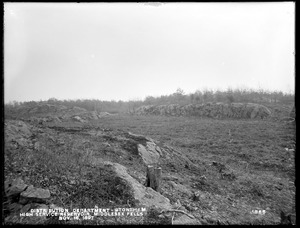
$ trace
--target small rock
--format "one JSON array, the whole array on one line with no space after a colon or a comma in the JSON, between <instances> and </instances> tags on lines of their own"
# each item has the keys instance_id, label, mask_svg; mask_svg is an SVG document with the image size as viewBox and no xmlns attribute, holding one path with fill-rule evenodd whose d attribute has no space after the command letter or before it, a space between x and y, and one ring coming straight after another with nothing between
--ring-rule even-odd
<instances>
[{"instance_id":1,"label":"small rock","mask_svg":"<svg viewBox=\"0 0 300 228\"><path fill-rule=\"evenodd\" d=\"M198 191L194 193L193 198L194 201L198 201L205 196L199 191Z\"/></svg>"},{"instance_id":2,"label":"small rock","mask_svg":"<svg viewBox=\"0 0 300 228\"><path fill-rule=\"evenodd\" d=\"M24 213L28 212L31 208L31 204L26 204L25 207L24 205L20 211L20 213Z\"/></svg>"},{"instance_id":3,"label":"small rock","mask_svg":"<svg viewBox=\"0 0 300 228\"><path fill-rule=\"evenodd\" d=\"M157 216L159 217L157 218L161 218L161 219L165 218L165 216L161 214Z\"/></svg>"},{"instance_id":4,"label":"small rock","mask_svg":"<svg viewBox=\"0 0 300 228\"><path fill-rule=\"evenodd\" d=\"M37 150L41 149L40 148L40 143L38 142L37 141L34 145L34 149Z\"/></svg>"}]
</instances>

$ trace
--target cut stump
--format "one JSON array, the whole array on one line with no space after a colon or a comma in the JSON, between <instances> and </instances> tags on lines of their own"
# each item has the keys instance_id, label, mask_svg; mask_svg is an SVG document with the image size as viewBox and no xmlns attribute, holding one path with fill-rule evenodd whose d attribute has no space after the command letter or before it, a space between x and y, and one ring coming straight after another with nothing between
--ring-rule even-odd
<instances>
[{"instance_id":1,"label":"cut stump","mask_svg":"<svg viewBox=\"0 0 300 228\"><path fill-rule=\"evenodd\" d=\"M159 167L155 168L154 166L150 165L146 167L148 168L147 169L146 184L145 182L146 187L150 187L156 191L159 192L160 188L160 184L162 171L161 167Z\"/></svg>"}]
</instances>

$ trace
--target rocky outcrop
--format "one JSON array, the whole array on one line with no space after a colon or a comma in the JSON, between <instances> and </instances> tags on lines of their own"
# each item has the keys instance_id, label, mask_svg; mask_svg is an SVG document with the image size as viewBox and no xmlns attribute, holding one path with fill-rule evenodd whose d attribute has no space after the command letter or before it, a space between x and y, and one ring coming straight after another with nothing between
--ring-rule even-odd
<instances>
[{"instance_id":1,"label":"rocky outcrop","mask_svg":"<svg viewBox=\"0 0 300 228\"><path fill-rule=\"evenodd\" d=\"M177 104L153 106L155 105L143 106L136 109L133 113L139 115L153 115L176 116L195 116L217 118L241 118L246 119L265 118L271 115L270 110L266 107L262 105L250 103L245 104L239 103L225 104L227 103L207 103L203 104L191 104L182 106Z\"/></svg>"},{"instance_id":2,"label":"rocky outcrop","mask_svg":"<svg viewBox=\"0 0 300 228\"><path fill-rule=\"evenodd\" d=\"M111 113L105 112L89 111L83 108L77 107L75 106L71 108L61 105L44 104L40 104L33 107L27 106L21 106L16 108L13 115L19 119L22 118L28 119L33 122L39 124L55 122L75 121L84 123L90 120L95 120L112 115Z\"/></svg>"}]
</instances>

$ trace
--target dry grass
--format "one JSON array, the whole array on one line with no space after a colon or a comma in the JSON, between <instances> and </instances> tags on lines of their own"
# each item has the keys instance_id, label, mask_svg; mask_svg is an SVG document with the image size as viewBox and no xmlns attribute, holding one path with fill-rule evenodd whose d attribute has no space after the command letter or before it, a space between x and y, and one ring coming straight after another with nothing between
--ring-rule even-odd
<instances>
[{"instance_id":1,"label":"dry grass","mask_svg":"<svg viewBox=\"0 0 300 228\"><path fill-rule=\"evenodd\" d=\"M69 122L61 123L49 123L42 128L44 132L36 133L33 137L40 145L39 150L35 150L16 146L5 143L5 179L20 176L27 183L38 187L50 189L52 197L50 202L71 210L75 208L90 208L96 205L100 207L126 207L135 205L131 195L132 190L110 170L102 166L97 167L93 166L91 161L95 158L117 162L126 166L131 173L135 173L137 178L144 175L144 169L137 155L129 152L130 148L125 147L112 136L127 131L148 136L158 141L160 146L171 146L184 155L190 162L190 166L185 166L181 157L176 153L168 160L162 161L163 169L163 174L170 174L178 177L178 181L192 191L201 191L204 197L199 201L195 201L187 196L171 190L168 181L162 182L162 193L173 202L179 200L184 205L191 204L198 209L192 213L197 218L205 220L207 224L213 224L217 221L233 224L274 224L280 222L280 209L295 215L295 174L294 153L284 149L295 148L295 125L285 123L271 119L263 121L251 120L218 120L197 118L117 115L90 122L86 124ZM82 222L82 224L120 224L131 223L135 224L170 223L168 219L157 218L158 213L151 210L146 218L114 218ZM267 209L267 214L262 217L250 215L252 209ZM90 134L89 131L101 131L111 136L104 137Z\"/></svg>"}]
</instances>

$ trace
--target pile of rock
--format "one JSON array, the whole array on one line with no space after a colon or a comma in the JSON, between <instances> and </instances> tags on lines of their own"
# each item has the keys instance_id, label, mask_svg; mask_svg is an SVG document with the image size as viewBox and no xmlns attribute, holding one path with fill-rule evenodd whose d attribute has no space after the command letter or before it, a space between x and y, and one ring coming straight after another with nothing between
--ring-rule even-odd
<instances>
[{"instance_id":1,"label":"pile of rock","mask_svg":"<svg viewBox=\"0 0 300 228\"><path fill-rule=\"evenodd\" d=\"M241 103L233 103L229 104L225 103L207 103L203 104L191 104L182 106L177 104L165 105L153 106L155 105L142 106L138 108L134 111L134 114L143 115L153 115L176 116L195 116L217 118L241 118L245 119L250 118L252 119L257 118L265 118L271 115L270 110L266 107L262 105L250 103L245 104Z\"/></svg>"},{"instance_id":2,"label":"pile of rock","mask_svg":"<svg viewBox=\"0 0 300 228\"><path fill-rule=\"evenodd\" d=\"M5 181L4 191L5 189L5 198L4 209L6 217L5 220L6 223L12 222L13 223L20 223L20 220L28 224L44 224L45 220L47 219L46 216L25 216L20 217L20 213L30 213L31 209L45 209L47 212L49 208L55 208L55 205L50 205L46 202L50 200L50 192L48 189L36 188L34 186L25 184L23 180L19 178L15 179Z\"/></svg>"}]
</instances>

